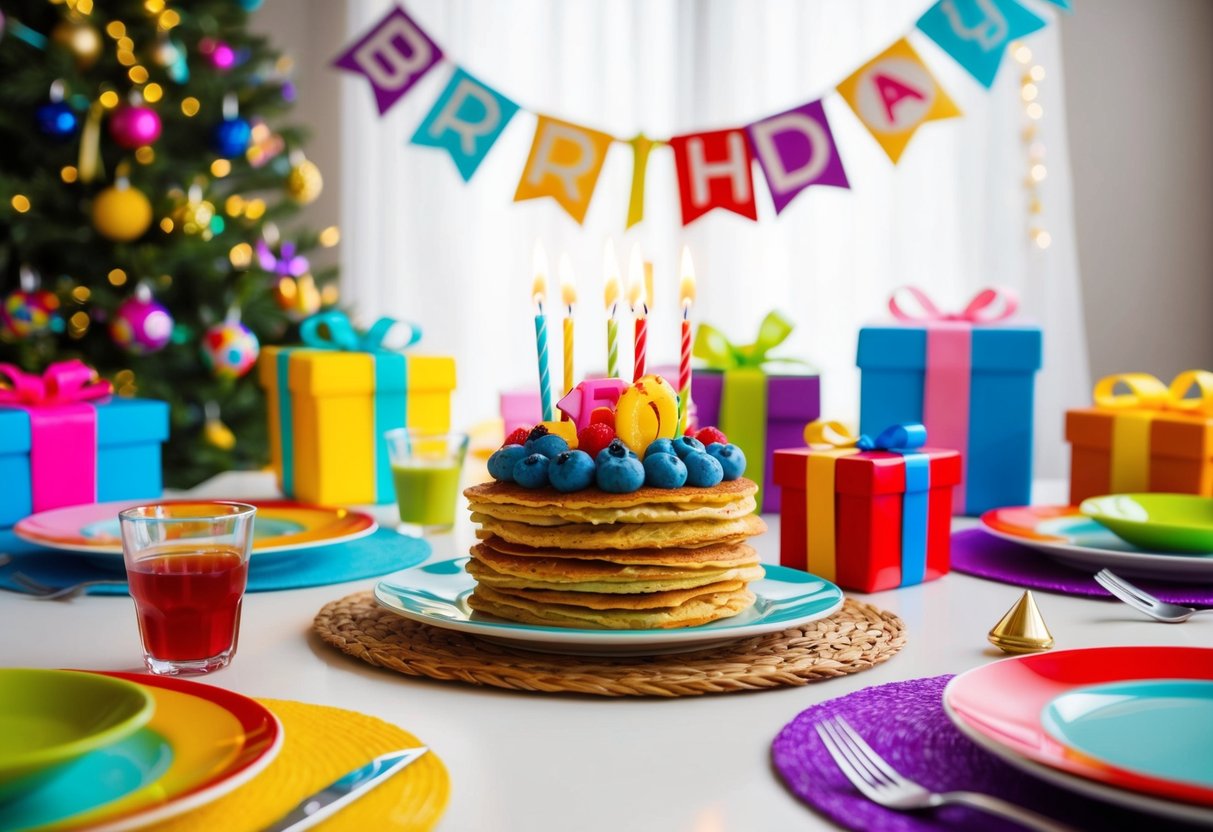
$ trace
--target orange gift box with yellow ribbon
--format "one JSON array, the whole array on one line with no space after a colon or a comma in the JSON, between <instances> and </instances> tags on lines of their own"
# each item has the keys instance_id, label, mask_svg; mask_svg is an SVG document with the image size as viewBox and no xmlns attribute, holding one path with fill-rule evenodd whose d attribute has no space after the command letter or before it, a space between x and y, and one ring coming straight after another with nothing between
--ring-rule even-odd
<instances>
[{"instance_id":1,"label":"orange gift box with yellow ribbon","mask_svg":"<svg viewBox=\"0 0 1213 832\"><path fill-rule=\"evenodd\" d=\"M1072 448L1070 503L1077 506L1085 498L1114 493L1167 492L1213 496L1213 372L1191 369L1180 374L1168 385L1148 373L1126 373L1105 377L1094 386L1094 407L1066 411L1065 435Z\"/></svg>"}]
</instances>

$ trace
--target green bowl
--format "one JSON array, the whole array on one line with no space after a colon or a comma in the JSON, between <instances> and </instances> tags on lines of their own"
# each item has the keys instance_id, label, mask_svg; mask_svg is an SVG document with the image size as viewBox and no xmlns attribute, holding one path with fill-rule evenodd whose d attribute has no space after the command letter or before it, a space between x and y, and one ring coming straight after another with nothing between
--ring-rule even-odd
<instances>
[{"instance_id":1,"label":"green bowl","mask_svg":"<svg viewBox=\"0 0 1213 832\"><path fill-rule=\"evenodd\" d=\"M1118 494L1089 498L1080 505L1081 513L1096 521L1127 542L1148 552L1199 554L1213 554L1213 498L1187 494L1151 493Z\"/></svg>"},{"instance_id":2,"label":"green bowl","mask_svg":"<svg viewBox=\"0 0 1213 832\"><path fill-rule=\"evenodd\" d=\"M32 787L54 773L57 768L87 753L124 739L146 724L153 715L154 701L150 693L140 685L112 677L78 671L0 668L0 799Z\"/></svg>"}]
</instances>

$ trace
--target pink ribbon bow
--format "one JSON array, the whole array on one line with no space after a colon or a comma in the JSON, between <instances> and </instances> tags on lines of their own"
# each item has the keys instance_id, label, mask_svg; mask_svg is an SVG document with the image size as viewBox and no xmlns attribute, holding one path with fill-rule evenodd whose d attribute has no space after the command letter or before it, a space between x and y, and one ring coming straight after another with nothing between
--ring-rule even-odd
<instances>
[{"instance_id":1,"label":"pink ribbon bow","mask_svg":"<svg viewBox=\"0 0 1213 832\"><path fill-rule=\"evenodd\" d=\"M110 395L113 389L108 381L98 380L95 371L80 360L72 360L51 364L40 376L25 372L13 364L0 363L0 404L6 404L36 407L85 402Z\"/></svg>"},{"instance_id":2,"label":"pink ribbon bow","mask_svg":"<svg viewBox=\"0 0 1213 832\"><path fill-rule=\"evenodd\" d=\"M902 321L963 321L976 324L992 323L1010 318L1018 309L1018 298L1014 291L1005 287L993 287L980 290L959 313L942 311L922 289L907 285L895 289L889 298L888 307L895 318ZM917 309L903 307L898 298L903 294L909 296L917 305Z\"/></svg>"}]
</instances>

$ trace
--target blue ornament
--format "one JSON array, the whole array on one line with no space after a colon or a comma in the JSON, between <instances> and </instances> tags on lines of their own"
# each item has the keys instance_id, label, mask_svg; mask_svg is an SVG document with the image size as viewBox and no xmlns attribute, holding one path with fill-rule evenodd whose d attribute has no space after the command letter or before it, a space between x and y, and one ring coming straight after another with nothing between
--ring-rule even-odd
<instances>
[{"instance_id":1,"label":"blue ornament","mask_svg":"<svg viewBox=\"0 0 1213 832\"><path fill-rule=\"evenodd\" d=\"M257 10L262 4L263 0L239 0L239 5L246 11L251 12Z\"/></svg>"},{"instance_id":2,"label":"blue ornament","mask_svg":"<svg viewBox=\"0 0 1213 832\"><path fill-rule=\"evenodd\" d=\"M65 101L56 101L41 105L37 109L35 114L38 127L43 134L57 139L67 138L75 134L79 125L79 120L77 115Z\"/></svg>"},{"instance_id":3,"label":"blue ornament","mask_svg":"<svg viewBox=\"0 0 1213 832\"><path fill-rule=\"evenodd\" d=\"M226 158L231 158L242 155L247 149L251 140L251 125L247 120L239 117L225 119L215 126L212 136L212 146L219 155Z\"/></svg>"}]
</instances>

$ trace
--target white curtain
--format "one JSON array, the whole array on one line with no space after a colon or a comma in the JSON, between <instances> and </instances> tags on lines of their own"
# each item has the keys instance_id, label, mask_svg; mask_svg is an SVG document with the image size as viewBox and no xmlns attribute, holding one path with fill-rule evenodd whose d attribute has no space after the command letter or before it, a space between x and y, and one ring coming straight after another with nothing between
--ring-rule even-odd
<instances>
[{"instance_id":1,"label":"white curtain","mask_svg":"<svg viewBox=\"0 0 1213 832\"><path fill-rule=\"evenodd\" d=\"M532 245L541 237L552 258L567 250L578 274L577 357L580 372L605 366L601 263L604 240L612 236L623 260L634 241L655 264L656 282L649 361L675 363L677 351L677 257L682 243L691 247L700 293L693 315L721 327L737 342L751 341L765 312L779 308L797 324L783 354L807 359L823 373L823 416L854 421L858 412L857 330L865 322L883 319L889 290L908 281L923 287L944 306L959 307L985 285L1006 284L1021 293L1023 314L1045 327L1045 368L1037 383L1037 475L1063 475L1062 410L1087 401L1089 384L1071 210L1059 34L1055 24L1025 40L1045 72L1038 100L1045 110L1037 138L1047 151L1041 216L1053 242L1043 251L1029 242L1021 68L1009 55L989 93L924 36L910 38L965 114L963 118L926 124L895 167L831 87L913 26L928 0L709 0L408 0L405 7L454 61L527 108L628 138L641 130L653 137L741 125L826 94L825 106L853 189L810 188L776 218L757 171L759 223L717 211L682 229L671 150L659 147L650 159L645 223L624 234L632 161L628 145L613 146L582 227L551 201L511 202L533 135L534 117L518 114L469 184L464 184L444 152L406 144L450 75L449 65L434 71L382 119L363 80L352 77L343 84L342 179L344 297L363 318L387 313L424 324L423 350L455 354L460 364L455 420L465 425L495 415L498 390L535 383L535 359L530 300ZM348 37L361 34L390 7L392 0L351 2ZM1040 2L1032 8L1051 18L1052 7Z\"/></svg>"}]
</instances>

